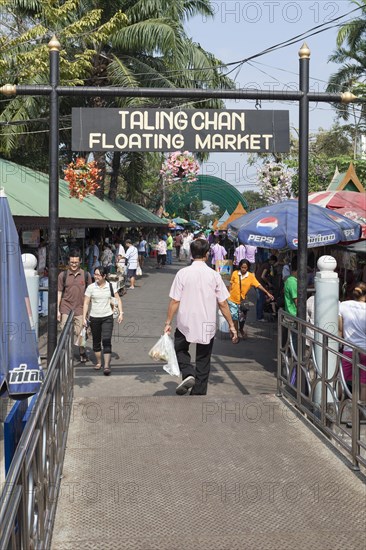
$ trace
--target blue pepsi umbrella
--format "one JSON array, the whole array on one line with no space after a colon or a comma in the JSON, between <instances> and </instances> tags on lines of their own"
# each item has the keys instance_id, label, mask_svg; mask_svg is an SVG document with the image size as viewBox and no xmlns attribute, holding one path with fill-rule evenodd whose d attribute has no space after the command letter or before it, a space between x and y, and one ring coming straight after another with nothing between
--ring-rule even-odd
<instances>
[{"instance_id":1,"label":"blue pepsi umbrella","mask_svg":"<svg viewBox=\"0 0 366 550\"><path fill-rule=\"evenodd\" d=\"M240 242L263 248L278 249L288 248L297 250L298 244L298 200L289 200L257 209L241 217L229 224L229 233L231 238L238 238ZM313 248L343 242L355 241L359 239L361 234L361 225L331 210L312 204L308 204L308 247Z\"/></svg>"},{"instance_id":2,"label":"blue pepsi umbrella","mask_svg":"<svg viewBox=\"0 0 366 550\"><path fill-rule=\"evenodd\" d=\"M1 339L0 348L0 391L3 395L6 391L13 399L22 399L38 392L43 379L43 373L41 368L36 335L31 318L31 310L19 244L18 235L4 190L0 188L0 335Z\"/></svg>"}]
</instances>

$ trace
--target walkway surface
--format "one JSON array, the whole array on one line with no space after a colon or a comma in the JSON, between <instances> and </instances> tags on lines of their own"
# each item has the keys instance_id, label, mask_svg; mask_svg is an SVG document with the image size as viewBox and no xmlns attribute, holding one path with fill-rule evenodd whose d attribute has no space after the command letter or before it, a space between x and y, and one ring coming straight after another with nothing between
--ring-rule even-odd
<instances>
[{"instance_id":1,"label":"walkway surface","mask_svg":"<svg viewBox=\"0 0 366 550\"><path fill-rule=\"evenodd\" d=\"M365 486L304 422L298 418L275 394L276 329L273 323L255 323L251 309L248 326L248 339L236 345L219 333L214 346L208 396L175 396L176 379L166 374L160 364L152 363L147 353L160 336L165 319L169 289L178 264L157 272L150 263L135 290L129 290L123 298L125 322L114 332L112 374L109 378L93 370L91 363L75 366L75 395L52 545L52 549L205 550L256 550L303 547L310 549L365 549Z\"/></svg>"}]
</instances>

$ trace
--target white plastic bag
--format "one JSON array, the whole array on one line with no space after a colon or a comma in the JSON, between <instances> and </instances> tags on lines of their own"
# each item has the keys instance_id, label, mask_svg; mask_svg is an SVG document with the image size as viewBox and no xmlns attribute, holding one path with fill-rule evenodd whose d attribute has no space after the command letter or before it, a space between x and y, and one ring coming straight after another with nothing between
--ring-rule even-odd
<instances>
[{"instance_id":1,"label":"white plastic bag","mask_svg":"<svg viewBox=\"0 0 366 550\"><path fill-rule=\"evenodd\" d=\"M173 339L166 333L161 336L157 343L153 346L149 352L149 356L156 361L167 361L167 364L163 366L163 369L169 374L173 376L180 376L180 371L174 347Z\"/></svg>"},{"instance_id":2,"label":"white plastic bag","mask_svg":"<svg viewBox=\"0 0 366 550\"><path fill-rule=\"evenodd\" d=\"M136 271L136 276L138 277L142 276L142 270L140 266L141 265L138 265Z\"/></svg>"},{"instance_id":3,"label":"white plastic bag","mask_svg":"<svg viewBox=\"0 0 366 550\"><path fill-rule=\"evenodd\" d=\"M75 346L84 347L85 347L86 343L87 336L87 332L85 327L83 327L79 335L74 342Z\"/></svg>"}]
</instances>

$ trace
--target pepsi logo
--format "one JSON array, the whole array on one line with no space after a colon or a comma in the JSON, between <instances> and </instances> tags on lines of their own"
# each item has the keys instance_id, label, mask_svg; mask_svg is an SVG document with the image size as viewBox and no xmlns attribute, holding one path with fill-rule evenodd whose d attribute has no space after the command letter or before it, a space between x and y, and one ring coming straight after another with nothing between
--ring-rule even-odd
<instances>
[{"instance_id":1,"label":"pepsi logo","mask_svg":"<svg viewBox=\"0 0 366 550\"><path fill-rule=\"evenodd\" d=\"M277 228L278 226L278 219L274 217L267 217L259 220L256 225L257 228L261 227L262 228L267 228L271 230L273 230Z\"/></svg>"}]
</instances>

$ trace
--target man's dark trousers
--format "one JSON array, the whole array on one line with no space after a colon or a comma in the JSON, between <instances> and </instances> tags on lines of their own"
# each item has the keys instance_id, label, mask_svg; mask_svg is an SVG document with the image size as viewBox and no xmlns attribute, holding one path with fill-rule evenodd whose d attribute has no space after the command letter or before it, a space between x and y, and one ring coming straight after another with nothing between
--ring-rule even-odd
<instances>
[{"instance_id":1,"label":"man's dark trousers","mask_svg":"<svg viewBox=\"0 0 366 550\"><path fill-rule=\"evenodd\" d=\"M196 368L192 365L189 350L190 343L186 339L184 335L177 329L176 329L174 337L174 345L180 370L181 370L183 379L192 376L196 379L195 385L191 391L191 395L206 395L209 375L210 371L210 362L214 338L212 338L208 344L196 344Z\"/></svg>"}]
</instances>

